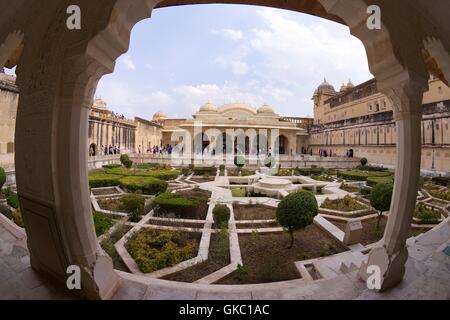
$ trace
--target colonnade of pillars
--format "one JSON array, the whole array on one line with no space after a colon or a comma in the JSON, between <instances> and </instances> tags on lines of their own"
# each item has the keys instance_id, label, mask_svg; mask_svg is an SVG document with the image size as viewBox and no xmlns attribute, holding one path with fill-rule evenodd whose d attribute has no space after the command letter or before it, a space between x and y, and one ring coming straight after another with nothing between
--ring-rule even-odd
<instances>
[{"instance_id":1,"label":"colonnade of pillars","mask_svg":"<svg viewBox=\"0 0 450 320\"><path fill-rule=\"evenodd\" d=\"M122 153L127 153L134 152L135 148L135 140L136 128L133 126L120 123L116 123L108 121L89 119L89 156L96 156L105 154L104 148L110 146L119 148Z\"/></svg>"}]
</instances>

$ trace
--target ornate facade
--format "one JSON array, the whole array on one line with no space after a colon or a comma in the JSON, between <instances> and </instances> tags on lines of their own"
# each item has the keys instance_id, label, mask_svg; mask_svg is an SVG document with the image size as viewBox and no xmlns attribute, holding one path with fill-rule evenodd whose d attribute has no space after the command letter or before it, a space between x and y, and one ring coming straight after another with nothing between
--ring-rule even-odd
<instances>
[{"instance_id":1,"label":"ornate facade","mask_svg":"<svg viewBox=\"0 0 450 320\"><path fill-rule=\"evenodd\" d=\"M394 119L392 102L383 94L377 91L377 82L373 79L354 87L351 82L342 86L338 93L326 80L316 89L313 97L314 107L314 125L311 127L309 145L315 155L322 149L332 151L333 155L344 156L349 149L353 149L355 157L366 157L370 163L394 167L396 155L397 131ZM429 82L429 90L424 93L422 103L422 110L423 116L421 124L422 154L421 169L444 173L450 171L450 89L442 81L432 77Z\"/></svg>"}]
</instances>

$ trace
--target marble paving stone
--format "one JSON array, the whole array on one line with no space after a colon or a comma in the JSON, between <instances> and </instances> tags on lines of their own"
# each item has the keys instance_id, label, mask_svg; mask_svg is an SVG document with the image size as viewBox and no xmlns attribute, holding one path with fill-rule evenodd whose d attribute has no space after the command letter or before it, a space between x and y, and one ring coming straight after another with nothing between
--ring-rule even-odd
<instances>
[{"instance_id":1,"label":"marble paving stone","mask_svg":"<svg viewBox=\"0 0 450 320\"><path fill-rule=\"evenodd\" d=\"M143 298L143 300L192 300L197 299L197 293L196 289L184 288L182 286L176 287L166 287L158 285L149 285L146 293Z\"/></svg>"}]
</instances>

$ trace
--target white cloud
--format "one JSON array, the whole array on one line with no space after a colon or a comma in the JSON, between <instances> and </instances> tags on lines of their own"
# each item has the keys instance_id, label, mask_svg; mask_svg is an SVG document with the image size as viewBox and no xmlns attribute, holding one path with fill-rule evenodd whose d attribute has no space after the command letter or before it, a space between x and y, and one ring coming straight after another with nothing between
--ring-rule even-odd
<instances>
[{"instance_id":1,"label":"white cloud","mask_svg":"<svg viewBox=\"0 0 450 320\"><path fill-rule=\"evenodd\" d=\"M238 30L230 29L222 29L216 30L218 29L214 29L210 30L211 33L217 35L221 35L231 40L236 41L241 40L243 39L243 35L242 31Z\"/></svg>"},{"instance_id":2,"label":"white cloud","mask_svg":"<svg viewBox=\"0 0 450 320\"><path fill-rule=\"evenodd\" d=\"M123 62L127 69L132 70L136 70L136 66L133 60L130 55L125 55L122 59L121 61Z\"/></svg>"},{"instance_id":3,"label":"white cloud","mask_svg":"<svg viewBox=\"0 0 450 320\"><path fill-rule=\"evenodd\" d=\"M367 79L371 77L367 67L367 60L362 42L351 36L347 27L323 19L319 19L311 24L304 24L293 18L293 14L270 9L262 9L257 12L262 19L265 27L252 30L251 48L260 55L264 61L258 67L254 66L260 76L271 82L282 83L289 86L297 87L301 86L310 92L303 92L304 95L312 95L314 87L318 85L324 77L332 81L346 81L351 77L356 83ZM333 83L337 87L342 83Z\"/></svg>"},{"instance_id":4,"label":"white cloud","mask_svg":"<svg viewBox=\"0 0 450 320\"><path fill-rule=\"evenodd\" d=\"M236 76L241 76L245 75L249 72L249 68L248 64L238 59L235 59L223 57L217 57L215 61L216 63L221 65L226 68L230 68L231 72Z\"/></svg>"}]
</instances>

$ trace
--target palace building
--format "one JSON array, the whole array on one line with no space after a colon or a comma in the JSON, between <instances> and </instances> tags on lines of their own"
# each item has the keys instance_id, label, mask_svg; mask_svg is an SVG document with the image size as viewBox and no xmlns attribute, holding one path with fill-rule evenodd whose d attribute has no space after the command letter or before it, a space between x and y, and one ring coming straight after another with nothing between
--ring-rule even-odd
<instances>
[{"instance_id":1,"label":"palace building","mask_svg":"<svg viewBox=\"0 0 450 320\"><path fill-rule=\"evenodd\" d=\"M314 125L310 128L309 146L316 155L320 149L328 150L337 155L345 155L348 150L353 149L355 157L366 157L371 163L390 167L394 166L396 155L397 130L393 116L393 109L392 102L384 95L377 91L377 82L373 79L355 86L350 82L346 85L342 85L338 93L326 80L318 87L313 96L314 110ZM429 81L429 90L423 94L422 109L423 115L421 128L422 138L422 170L427 170L445 173L450 171L450 88L440 80L433 77Z\"/></svg>"},{"instance_id":2,"label":"palace building","mask_svg":"<svg viewBox=\"0 0 450 320\"><path fill-rule=\"evenodd\" d=\"M106 102L100 99L95 99L90 110L87 147L91 157L108 154L111 147L123 153L147 154L151 152L154 146L176 146L183 141L184 150L192 153L257 154L278 153L285 158L290 156L295 158L319 155L321 150L334 157L345 157L350 149L355 157L366 157L371 164L393 167L396 156L396 129L391 101L377 90L377 82L373 79L355 86L351 81L342 85L338 92L326 79L315 91L312 98L314 107L314 118L288 117L277 114L272 107L265 105L256 108L244 103L233 103L217 107L210 102L201 106L191 118L170 118L162 112L156 112L151 120L138 117L128 119L108 109ZM429 90L423 95L422 144L422 170L442 174L450 171L450 89L440 80L432 77L429 81ZM15 77L0 73L0 108L2 116L0 120L0 166L12 166L14 162L14 132L19 90L15 83Z\"/></svg>"}]
</instances>

